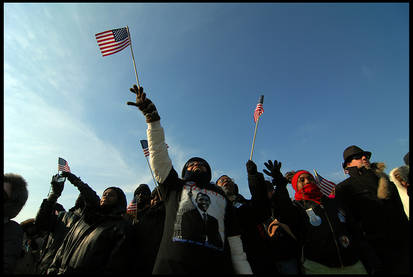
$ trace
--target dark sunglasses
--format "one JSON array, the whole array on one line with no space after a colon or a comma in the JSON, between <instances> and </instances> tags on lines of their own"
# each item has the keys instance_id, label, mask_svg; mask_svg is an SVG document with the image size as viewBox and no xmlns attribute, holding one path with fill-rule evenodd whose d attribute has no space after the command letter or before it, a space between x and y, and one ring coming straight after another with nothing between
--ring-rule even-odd
<instances>
[{"instance_id":1,"label":"dark sunglasses","mask_svg":"<svg viewBox=\"0 0 413 277\"><path fill-rule=\"evenodd\" d=\"M364 156L368 159L370 158L368 154L364 153L359 153L357 154L356 154L350 157L349 160L350 161L354 159L358 160L362 158Z\"/></svg>"}]
</instances>

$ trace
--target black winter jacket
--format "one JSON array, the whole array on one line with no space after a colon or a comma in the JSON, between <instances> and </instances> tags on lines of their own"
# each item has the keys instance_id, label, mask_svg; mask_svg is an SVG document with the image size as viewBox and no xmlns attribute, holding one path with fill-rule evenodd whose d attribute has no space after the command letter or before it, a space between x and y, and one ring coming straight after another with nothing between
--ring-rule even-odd
<instances>
[{"instance_id":1,"label":"black winter jacket","mask_svg":"<svg viewBox=\"0 0 413 277\"><path fill-rule=\"evenodd\" d=\"M363 253L367 254L362 258L366 261L370 273L380 272L385 273L407 273L409 270L409 255L410 236L408 220L403 210L403 206L395 186L381 170L376 168L368 169L364 168L350 167L348 169L350 177L340 183L336 187L336 198L341 204L345 211L354 218L354 222L355 228L361 228L364 239L373 250Z\"/></svg>"},{"instance_id":2,"label":"black winter jacket","mask_svg":"<svg viewBox=\"0 0 413 277\"><path fill-rule=\"evenodd\" d=\"M141 273L146 274L151 274L153 269L163 233L165 216L165 206L162 200L155 205L145 210L141 216L140 214L140 219L134 226L136 241L136 245L133 252L134 260L139 261L136 265L135 272L137 274Z\"/></svg>"},{"instance_id":3,"label":"black winter jacket","mask_svg":"<svg viewBox=\"0 0 413 277\"><path fill-rule=\"evenodd\" d=\"M99 209L99 198L93 190L85 184L81 191L85 200L86 207L83 211L80 219L70 228L49 269L47 274L85 274L112 273L121 274L130 271L130 256L126 254L129 249L129 240L131 237L131 223L123 217L121 211L126 212L126 207L115 207L113 213L107 214L102 214Z\"/></svg>"},{"instance_id":4,"label":"black winter jacket","mask_svg":"<svg viewBox=\"0 0 413 277\"><path fill-rule=\"evenodd\" d=\"M360 242L360 235L351 231L347 225L348 218L343 210L338 207L336 201L323 196L320 204L310 200L302 200L298 201L294 200L293 204L301 211L303 224L302 233L299 235L302 240L303 250L303 258L314 261L329 267L337 267L354 265L359 259L358 253Z\"/></svg>"}]
</instances>

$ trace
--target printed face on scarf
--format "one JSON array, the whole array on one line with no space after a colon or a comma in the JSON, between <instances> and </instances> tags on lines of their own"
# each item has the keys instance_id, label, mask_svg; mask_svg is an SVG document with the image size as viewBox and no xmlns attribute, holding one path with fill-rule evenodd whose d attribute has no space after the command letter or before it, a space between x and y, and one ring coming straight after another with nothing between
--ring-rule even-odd
<instances>
[{"instance_id":1,"label":"printed face on scarf","mask_svg":"<svg viewBox=\"0 0 413 277\"><path fill-rule=\"evenodd\" d=\"M313 176L310 175L306 173L302 173L298 178L297 183L297 189L300 190L307 184L315 184L315 180L314 180Z\"/></svg>"},{"instance_id":2,"label":"printed face on scarf","mask_svg":"<svg viewBox=\"0 0 413 277\"><path fill-rule=\"evenodd\" d=\"M199 192L196 197L196 201L198 205L199 208L204 212L206 212L211 202L211 201L208 195L203 193Z\"/></svg>"},{"instance_id":3,"label":"printed face on scarf","mask_svg":"<svg viewBox=\"0 0 413 277\"><path fill-rule=\"evenodd\" d=\"M221 187L227 195L234 195L235 193L235 185L231 178L225 175L224 175L217 181L217 185Z\"/></svg>"},{"instance_id":4,"label":"printed face on scarf","mask_svg":"<svg viewBox=\"0 0 413 277\"><path fill-rule=\"evenodd\" d=\"M100 206L109 206L117 204L118 198L116 191L112 189L108 189L104 191L102 197L100 201Z\"/></svg>"}]
</instances>

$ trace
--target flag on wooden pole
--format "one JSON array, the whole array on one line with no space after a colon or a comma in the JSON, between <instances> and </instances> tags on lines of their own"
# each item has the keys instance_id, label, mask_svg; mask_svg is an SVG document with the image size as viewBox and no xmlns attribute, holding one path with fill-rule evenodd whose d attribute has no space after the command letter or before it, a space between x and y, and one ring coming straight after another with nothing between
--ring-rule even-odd
<instances>
[{"instance_id":1,"label":"flag on wooden pole","mask_svg":"<svg viewBox=\"0 0 413 277\"><path fill-rule=\"evenodd\" d=\"M95 34L96 39L101 52L103 57L111 55L116 53L124 49L131 44L130 37L127 28L123 26L123 28L114 29Z\"/></svg>"},{"instance_id":2,"label":"flag on wooden pole","mask_svg":"<svg viewBox=\"0 0 413 277\"><path fill-rule=\"evenodd\" d=\"M255 143L255 139L258 125L258 121L260 117L263 113L264 111L263 107L263 103L264 95L261 95L259 99L258 103L254 111L254 116L255 128L253 140L250 157L250 160L252 160L253 152Z\"/></svg>"},{"instance_id":3,"label":"flag on wooden pole","mask_svg":"<svg viewBox=\"0 0 413 277\"><path fill-rule=\"evenodd\" d=\"M263 101L264 95L261 95L259 99L259 101L254 112L254 122L257 122L258 118L262 115L264 111L263 106Z\"/></svg>"}]
</instances>

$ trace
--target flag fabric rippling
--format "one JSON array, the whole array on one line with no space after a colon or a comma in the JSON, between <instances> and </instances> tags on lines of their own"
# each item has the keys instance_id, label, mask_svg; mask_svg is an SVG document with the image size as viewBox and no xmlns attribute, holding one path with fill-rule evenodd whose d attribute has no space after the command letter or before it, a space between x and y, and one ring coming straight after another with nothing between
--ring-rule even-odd
<instances>
[{"instance_id":1,"label":"flag fabric rippling","mask_svg":"<svg viewBox=\"0 0 413 277\"><path fill-rule=\"evenodd\" d=\"M320 188L321 193L325 195L325 196L329 196L336 186L337 185L333 182L326 179L321 176L315 171L314 170L315 174L317 186Z\"/></svg>"},{"instance_id":2,"label":"flag fabric rippling","mask_svg":"<svg viewBox=\"0 0 413 277\"><path fill-rule=\"evenodd\" d=\"M95 35L97 42L103 57L114 54L126 48L131 42L127 27L121 28L110 30L96 34Z\"/></svg>"},{"instance_id":3,"label":"flag fabric rippling","mask_svg":"<svg viewBox=\"0 0 413 277\"><path fill-rule=\"evenodd\" d=\"M58 160L58 171L71 172L70 169L70 168L66 160L62 158L59 157Z\"/></svg>"},{"instance_id":4,"label":"flag fabric rippling","mask_svg":"<svg viewBox=\"0 0 413 277\"><path fill-rule=\"evenodd\" d=\"M257 122L258 118L262 115L264 111L263 106L263 101L264 95L261 95L259 99L259 101L255 109L254 114L254 122Z\"/></svg>"}]
</instances>

